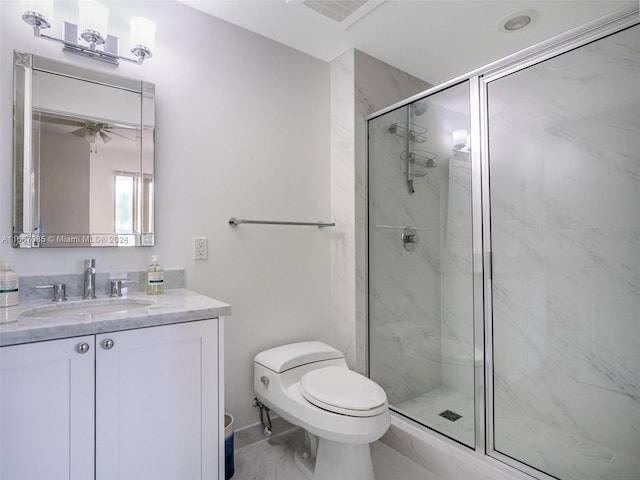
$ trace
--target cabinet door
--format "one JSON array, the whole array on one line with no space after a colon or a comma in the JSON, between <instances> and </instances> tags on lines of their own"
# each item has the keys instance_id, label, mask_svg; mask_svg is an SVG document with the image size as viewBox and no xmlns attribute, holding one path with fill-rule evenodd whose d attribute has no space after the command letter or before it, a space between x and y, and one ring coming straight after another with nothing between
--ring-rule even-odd
<instances>
[{"instance_id":1,"label":"cabinet door","mask_svg":"<svg viewBox=\"0 0 640 480\"><path fill-rule=\"evenodd\" d=\"M217 480L219 443L218 438L218 359L217 354L218 320L208 320L97 335L96 340L96 480Z\"/></svg>"},{"instance_id":2,"label":"cabinet door","mask_svg":"<svg viewBox=\"0 0 640 480\"><path fill-rule=\"evenodd\" d=\"M4 347L0 348L0 480L83 480L92 479L94 474L94 336L83 337Z\"/></svg>"}]
</instances>

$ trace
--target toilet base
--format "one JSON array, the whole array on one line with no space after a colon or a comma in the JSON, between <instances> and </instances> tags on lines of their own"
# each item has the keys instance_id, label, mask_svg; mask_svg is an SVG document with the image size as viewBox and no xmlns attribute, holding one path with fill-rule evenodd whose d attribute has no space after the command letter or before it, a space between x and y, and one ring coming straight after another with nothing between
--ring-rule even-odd
<instances>
[{"instance_id":1,"label":"toilet base","mask_svg":"<svg viewBox=\"0 0 640 480\"><path fill-rule=\"evenodd\" d=\"M308 480L375 480L374 476L369 444L346 444L319 439L318 458L309 457L309 449L305 446L301 446L296 449L294 455L294 462Z\"/></svg>"},{"instance_id":2,"label":"toilet base","mask_svg":"<svg viewBox=\"0 0 640 480\"><path fill-rule=\"evenodd\" d=\"M309 456L309 452L306 447L300 446L295 450L294 455L294 462L308 480L313 480L316 459Z\"/></svg>"},{"instance_id":3,"label":"toilet base","mask_svg":"<svg viewBox=\"0 0 640 480\"><path fill-rule=\"evenodd\" d=\"M319 441L314 473L313 480L375 480L369 444L349 444L330 441L320 438Z\"/></svg>"}]
</instances>

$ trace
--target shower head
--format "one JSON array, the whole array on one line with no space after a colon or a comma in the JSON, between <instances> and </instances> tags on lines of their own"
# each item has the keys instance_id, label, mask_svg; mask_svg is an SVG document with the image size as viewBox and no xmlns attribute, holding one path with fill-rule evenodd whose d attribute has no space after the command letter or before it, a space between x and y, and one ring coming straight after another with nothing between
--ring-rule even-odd
<instances>
[{"instance_id":1,"label":"shower head","mask_svg":"<svg viewBox=\"0 0 640 480\"><path fill-rule=\"evenodd\" d=\"M412 104L413 109L416 116L420 116L426 112L428 107L426 103L420 102L416 102Z\"/></svg>"}]
</instances>

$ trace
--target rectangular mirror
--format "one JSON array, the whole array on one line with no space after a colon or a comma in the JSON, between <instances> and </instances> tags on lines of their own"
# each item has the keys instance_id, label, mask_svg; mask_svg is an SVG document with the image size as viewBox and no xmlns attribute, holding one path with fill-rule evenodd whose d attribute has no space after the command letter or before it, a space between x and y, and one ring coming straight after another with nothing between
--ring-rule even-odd
<instances>
[{"instance_id":1,"label":"rectangular mirror","mask_svg":"<svg viewBox=\"0 0 640 480\"><path fill-rule=\"evenodd\" d=\"M132 246L152 246L154 242L154 84L78 67L27 53L14 51L14 165L13 246L20 248Z\"/></svg>"}]
</instances>

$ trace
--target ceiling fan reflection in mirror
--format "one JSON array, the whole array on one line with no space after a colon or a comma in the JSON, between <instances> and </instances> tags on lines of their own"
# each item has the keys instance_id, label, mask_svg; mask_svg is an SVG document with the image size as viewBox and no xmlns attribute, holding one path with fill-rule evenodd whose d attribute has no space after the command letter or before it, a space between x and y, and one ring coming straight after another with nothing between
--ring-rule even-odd
<instances>
[{"instance_id":1,"label":"ceiling fan reflection in mirror","mask_svg":"<svg viewBox=\"0 0 640 480\"><path fill-rule=\"evenodd\" d=\"M131 141L135 141L135 138L131 138L116 131L114 131L114 127L106 123L88 121L80 128L70 132L71 134L84 139L88 141L90 145L91 153L97 153L97 138L99 137L105 144L112 140L112 134Z\"/></svg>"},{"instance_id":2,"label":"ceiling fan reflection in mirror","mask_svg":"<svg viewBox=\"0 0 640 480\"><path fill-rule=\"evenodd\" d=\"M97 154L98 139L105 144L116 138L129 141L120 144L117 148L127 148L132 147L140 138L139 130L134 127L113 124L98 120L93 120L78 118L70 118L65 116L48 113L42 113L40 118L43 128L48 131L60 134L70 134L83 139L89 143L90 147L90 153Z\"/></svg>"}]
</instances>

